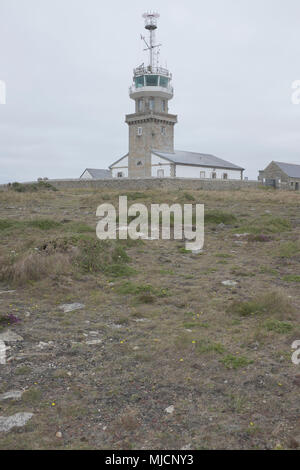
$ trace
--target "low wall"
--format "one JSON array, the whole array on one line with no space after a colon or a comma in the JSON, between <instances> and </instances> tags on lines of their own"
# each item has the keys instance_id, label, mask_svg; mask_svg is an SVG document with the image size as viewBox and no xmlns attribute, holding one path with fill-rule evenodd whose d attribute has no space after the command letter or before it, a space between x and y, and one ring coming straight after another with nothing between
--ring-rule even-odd
<instances>
[{"instance_id":1,"label":"low wall","mask_svg":"<svg viewBox=\"0 0 300 470\"><path fill-rule=\"evenodd\" d=\"M255 189L262 185L260 182L254 181L232 180L204 180L184 178L147 178L143 179L113 179L91 180L49 180L50 183L58 189L85 188L91 189L130 190L144 190L151 189L174 190L180 189L209 190L226 190Z\"/></svg>"}]
</instances>

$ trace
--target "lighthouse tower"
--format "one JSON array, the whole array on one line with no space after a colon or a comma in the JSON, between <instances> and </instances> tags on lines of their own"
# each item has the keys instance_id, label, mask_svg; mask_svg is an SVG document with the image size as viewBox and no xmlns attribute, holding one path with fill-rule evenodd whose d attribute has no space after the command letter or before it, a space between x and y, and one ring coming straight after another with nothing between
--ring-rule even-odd
<instances>
[{"instance_id":1,"label":"lighthouse tower","mask_svg":"<svg viewBox=\"0 0 300 470\"><path fill-rule=\"evenodd\" d=\"M129 90L130 97L135 103L135 113L126 116L126 122L129 127L128 175L130 178L147 177L151 177L151 150L155 150L170 153L174 152L174 126L177 121L177 116L169 113L169 101L173 96L173 88L171 83L172 75L167 69L160 67L159 62L159 50L160 44L156 44L155 36L159 14L154 12L148 12L143 15L145 22L145 28L148 32L147 37L142 36L143 41L149 54L149 60L147 65L143 64L134 69L133 83Z\"/></svg>"}]
</instances>

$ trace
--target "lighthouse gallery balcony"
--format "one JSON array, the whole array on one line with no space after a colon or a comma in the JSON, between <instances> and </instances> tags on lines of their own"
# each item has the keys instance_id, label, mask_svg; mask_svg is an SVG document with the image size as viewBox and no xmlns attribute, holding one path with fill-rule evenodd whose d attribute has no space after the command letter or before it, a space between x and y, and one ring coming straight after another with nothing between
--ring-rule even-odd
<instances>
[{"instance_id":1,"label":"lighthouse gallery balcony","mask_svg":"<svg viewBox=\"0 0 300 470\"><path fill-rule=\"evenodd\" d=\"M167 69L159 67L147 67L141 66L134 70L134 81L133 85L129 89L129 94L132 99L136 99L145 96L159 96L163 98L170 99L173 97L173 88L171 85L171 80L172 76Z\"/></svg>"}]
</instances>

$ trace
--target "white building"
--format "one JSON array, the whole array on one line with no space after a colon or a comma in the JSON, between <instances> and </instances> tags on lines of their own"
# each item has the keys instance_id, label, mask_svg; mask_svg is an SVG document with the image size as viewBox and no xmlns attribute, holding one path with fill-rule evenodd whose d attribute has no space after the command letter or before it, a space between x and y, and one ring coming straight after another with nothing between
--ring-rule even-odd
<instances>
[{"instance_id":1,"label":"white building","mask_svg":"<svg viewBox=\"0 0 300 470\"><path fill-rule=\"evenodd\" d=\"M162 178L167 177L190 178L210 179L237 180L243 179L243 168L212 155L181 151L175 151L172 153L151 150L151 177L158 177ZM110 166L113 178L127 178L129 173L128 165L128 154Z\"/></svg>"}]
</instances>

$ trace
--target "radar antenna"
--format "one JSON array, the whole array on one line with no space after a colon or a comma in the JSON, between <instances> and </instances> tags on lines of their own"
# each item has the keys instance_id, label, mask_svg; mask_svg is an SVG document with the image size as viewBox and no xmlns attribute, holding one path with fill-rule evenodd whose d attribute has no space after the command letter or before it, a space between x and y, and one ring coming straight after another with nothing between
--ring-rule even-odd
<instances>
[{"instance_id":1,"label":"radar antenna","mask_svg":"<svg viewBox=\"0 0 300 470\"><path fill-rule=\"evenodd\" d=\"M152 71L155 65L158 66L158 60L159 48L162 44L155 44L155 32L157 28L157 19L161 16L156 12L147 12L142 15L145 20L145 29L149 31L149 44L146 40L145 37L141 35L141 39L143 40L146 45L145 51L149 51L149 66Z\"/></svg>"}]
</instances>

